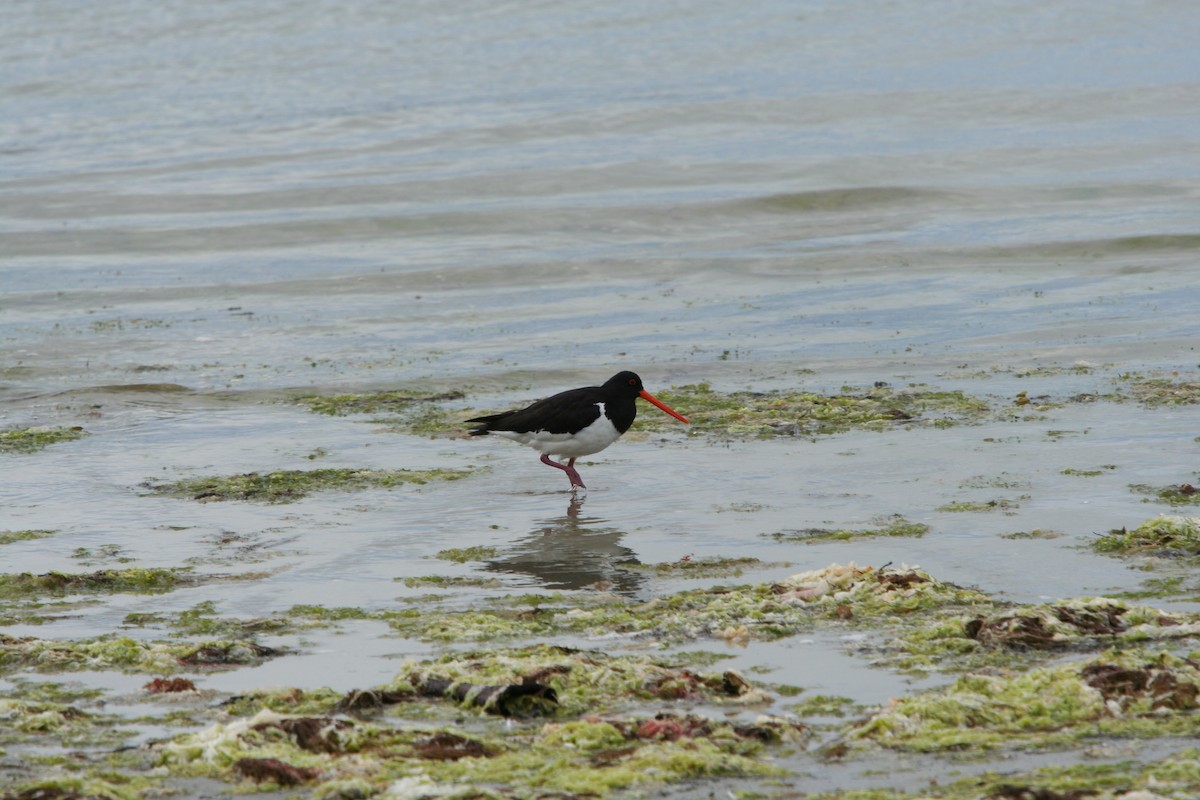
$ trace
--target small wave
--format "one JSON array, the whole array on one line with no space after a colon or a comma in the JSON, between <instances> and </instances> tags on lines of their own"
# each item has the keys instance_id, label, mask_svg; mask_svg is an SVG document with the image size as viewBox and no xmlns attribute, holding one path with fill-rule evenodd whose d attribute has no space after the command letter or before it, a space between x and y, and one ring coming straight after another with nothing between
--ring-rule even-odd
<instances>
[{"instance_id":1,"label":"small wave","mask_svg":"<svg viewBox=\"0 0 1200 800\"><path fill-rule=\"evenodd\" d=\"M805 213L852 210L885 206L911 205L916 202L945 201L946 193L908 187L877 186L853 188L829 189L792 193L785 193L744 199L724 204L728 207L739 208L750 211L762 211L774 213Z\"/></svg>"},{"instance_id":2,"label":"small wave","mask_svg":"<svg viewBox=\"0 0 1200 800\"><path fill-rule=\"evenodd\" d=\"M1165 253L1200 249L1200 233L1184 233L1180 234L1153 234L1082 240L1036 243L1008 248L994 248L987 251L990 256L1006 256L1064 258L1090 258L1136 254Z\"/></svg>"}]
</instances>

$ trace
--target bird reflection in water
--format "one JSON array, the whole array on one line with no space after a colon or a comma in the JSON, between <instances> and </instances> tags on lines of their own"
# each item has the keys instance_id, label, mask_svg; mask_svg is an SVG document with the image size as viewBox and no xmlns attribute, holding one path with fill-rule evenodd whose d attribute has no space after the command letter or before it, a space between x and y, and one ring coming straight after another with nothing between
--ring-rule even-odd
<instances>
[{"instance_id":1,"label":"bird reflection in water","mask_svg":"<svg viewBox=\"0 0 1200 800\"><path fill-rule=\"evenodd\" d=\"M483 569L491 572L534 576L546 589L576 589L593 588L625 594L634 594L642 587L644 575L632 568L640 563L632 550L619 543L626 533L615 528L604 526L605 519L580 516L586 497L572 496L565 515L541 521L538 526L508 550L505 557L488 561Z\"/></svg>"}]
</instances>

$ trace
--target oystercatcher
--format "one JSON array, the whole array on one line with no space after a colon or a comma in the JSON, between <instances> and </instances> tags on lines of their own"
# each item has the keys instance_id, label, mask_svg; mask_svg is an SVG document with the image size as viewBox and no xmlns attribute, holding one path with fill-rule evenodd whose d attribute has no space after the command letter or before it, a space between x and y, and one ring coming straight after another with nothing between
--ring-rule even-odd
<instances>
[{"instance_id":1,"label":"oystercatcher","mask_svg":"<svg viewBox=\"0 0 1200 800\"><path fill-rule=\"evenodd\" d=\"M645 390L641 378L633 372L623 370L601 385L573 389L539 400L524 408L466 420L479 425L469 431L472 436L495 434L531 447L540 452L542 462L565 472L573 488L586 488L574 466L576 458L599 452L610 445L629 429L636 416L636 399L641 397L682 422L690 424L688 420ZM551 461L550 455L565 457L565 463Z\"/></svg>"}]
</instances>

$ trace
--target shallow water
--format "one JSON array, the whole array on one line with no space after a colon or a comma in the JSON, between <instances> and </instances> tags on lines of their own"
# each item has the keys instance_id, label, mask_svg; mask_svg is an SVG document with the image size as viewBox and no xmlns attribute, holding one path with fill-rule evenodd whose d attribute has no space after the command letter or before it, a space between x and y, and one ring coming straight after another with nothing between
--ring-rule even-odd
<instances>
[{"instance_id":1,"label":"shallow water","mask_svg":"<svg viewBox=\"0 0 1200 800\"><path fill-rule=\"evenodd\" d=\"M1168 0L1135 7L1005 2L969 12L952 3L546 4L224 3L213 7L126 0L95 7L52 1L9 8L0 44L0 425L80 424L92 435L30 455L5 455L0 530L54 529L56 536L3 546L5 572L85 569L76 549L111 546L138 565L266 575L152 596L114 595L52 623L8 632L65 639L118 629L129 612L180 611L212 599L222 614L250 617L304 603L383 609L424 593L396 580L427 573L495 576L504 588L461 590L462 606L502 591L576 590L604 581L628 596L649 597L690 585L629 567L711 555L756 557L773 564L738 580L763 580L836 562L920 564L936 576L1024 602L1138 588L1146 576L1080 547L1094 534L1160 513L1127 487L1195 479L1196 408L1072 402L1031 419L746 443L632 433L582 469L591 491L574 505L559 476L510 443L396 436L358 419L319 417L284 401L299 391L465 388L463 407L503 407L636 368L652 391L703 380L722 390L928 384L1009 403L1018 390L1055 399L1111 392L1123 372L1195 377L1199 333L1200 7ZM289 506L194 502L148 495L142 482L205 474L313 467L488 467L465 481L386 491L317 494ZM350 623L342 634L306 636L299 655L205 678L205 688L233 692L267 684L349 689L387 681L400 659L432 652L373 623ZM821 636L748 646L735 663L772 669L769 679L877 704L915 685L847 654L848 643ZM774 541L772 532L865 525L890 513L932 526L925 538L807 545ZM460 566L430 559L443 548L493 545L496 558ZM950 501L1011 499L1009 512L938 512ZM1067 534L1052 540L1002 540L998 535L1041 528ZM1118 468L1088 479L1060 473L1107 464Z\"/></svg>"}]
</instances>

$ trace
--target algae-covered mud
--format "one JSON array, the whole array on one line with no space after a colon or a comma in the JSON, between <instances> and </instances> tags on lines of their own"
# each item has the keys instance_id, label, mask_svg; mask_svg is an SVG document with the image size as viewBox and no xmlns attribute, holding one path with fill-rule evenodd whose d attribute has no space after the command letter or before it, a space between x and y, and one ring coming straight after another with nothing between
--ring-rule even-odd
<instances>
[{"instance_id":1,"label":"algae-covered mud","mask_svg":"<svg viewBox=\"0 0 1200 800\"><path fill-rule=\"evenodd\" d=\"M644 412L620 443L587 460L593 491L571 494L524 448L466 438L462 419L540 397L548 388L427 382L408 388L339 387L247 391L96 387L67 402L22 401L20 413L54 421L20 430L77 432L76 417L88 419L88 433L13 451L15 513L0 535L7 568L0 576L0 708L9 726L0 742L6 799L278 794L327 798L729 796L977 800L1015 797L1186 798L1200 789L1193 741L1200 728L1200 586L1192 575L1198 555L1187 375L1133 378L1116 365L922 374L907 380L850 383L806 371L757 389L751 380L657 382L656 391L693 419L686 430Z\"/></svg>"},{"instance_id":2,"label":"algae-covered mud","mask_svg":"<svg viewBox=\"0 0 1200 800\"><path fill-rule=\"evenodd\" d=\"M942 754L951 773L971 771L994 753L1060 753L1136 741L1178 752L1150 765L1121 760L1094 773L1032 771L1020 779L1044 792L1069 777L1088 791L1136 785L1150 774L1176 773L1169 785L1185 792L1200 786L1188 752L1177 745L1200 731L1200 668L1191 652L1200 637L1200 614L1168 611L1101 598L1036 605L1014 604L940 581L918 568L882 569L836 564L776 581L669 593L646 602L613 596L598 617L593 599L563 595L518 601L532 609L511 615L512 626L496 628L489 615L462 609L432 615L297 607L271 617L275 624L216 619L211 605L138 624L161 626L160 642L106 636L93 641L55 642L29 637L0 639L0 663L11 687L1 701L11 726L3 741L29 760L7 770L17 782L11 796L152 797L201 777L240 791L308 787L321 797L407 796L582 797L646 792L723 780L746 786L740 793L771 795L801 779L798 764L866 765L886 753ZM348 623L373 618L464 639L490 641L491 647L404 661L385 684L340 691L323 688L276 687L229 694L202 689L207 675L290 655L255 642L263 633L280 634L289 618L341 631ZM804 695L806 689L724 666L728 652L667 648L671 641L748 643L839 630L852 655L887 669L933 669L952 677L949 683L864 706L849 720L842 709L852 699ZM28 677L98 670L157 676L122 696ZM1005 783L983 772L975 778L937 786L922 797L992 797ZM65 746L89 752L90 768L33 753ZM582 640L608 643L603 649L512 642L560 638L568 630ZM213 624L239 637L224 641L199 638ZM871 792L836 796L906 797L902 792ZM125 718L118 709L136 704L140 714Z\"/></svg>"}]
</instances>

